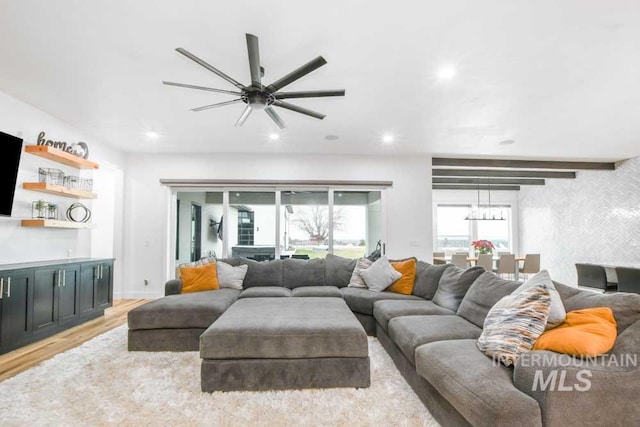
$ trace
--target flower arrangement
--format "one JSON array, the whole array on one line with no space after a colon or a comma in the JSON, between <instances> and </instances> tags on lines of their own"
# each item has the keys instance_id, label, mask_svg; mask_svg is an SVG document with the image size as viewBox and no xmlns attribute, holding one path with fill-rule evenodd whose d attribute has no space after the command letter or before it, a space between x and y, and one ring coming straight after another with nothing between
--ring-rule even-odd
<instances>
[{"instance_id":1,"label":"flower arrangement","mask_svg":"<svg viewBox=\"0 0 640 427\"><path fill-rule=\"evenodd\" d=\"M481 254L491 254L493 250L495 247L491 241L485 240L478 240L472 242L472 246Z\"/></svg>"}]
</instances>

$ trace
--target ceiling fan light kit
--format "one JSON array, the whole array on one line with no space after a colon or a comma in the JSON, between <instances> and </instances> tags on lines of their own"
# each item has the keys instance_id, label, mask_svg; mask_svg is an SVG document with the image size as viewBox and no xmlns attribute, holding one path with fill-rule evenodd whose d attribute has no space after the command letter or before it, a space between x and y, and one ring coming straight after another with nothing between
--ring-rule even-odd
<instances>
[{"instance_id":1,"label":"ceiling fan light kit","mask_svg":"<svg viewBox=\"0 0 640 427\"><path fill-rule=\"evenodd\" d=\"M253 110L264 110L281 130L287 126L273 107L279 107L322 120L326 115L281 100L284 99L345 96L345 89L331 90L280 92L281 89L308 74L327 63L323 57L319 56L267 86L262 85L264 69L260 64L258 38L250 33L246 35L251 81L250 85L246 86L212 66L200 58L183 48L177 48L176 51L193 61L235 86L239 90L226 90L173 82L163 81L164 85L207 91L237 96L238 98L228 101L193 108L192 111L197 112L233 104L244 103L245 108L234 126L242 126Z\"/></svg>"}]
</instances>

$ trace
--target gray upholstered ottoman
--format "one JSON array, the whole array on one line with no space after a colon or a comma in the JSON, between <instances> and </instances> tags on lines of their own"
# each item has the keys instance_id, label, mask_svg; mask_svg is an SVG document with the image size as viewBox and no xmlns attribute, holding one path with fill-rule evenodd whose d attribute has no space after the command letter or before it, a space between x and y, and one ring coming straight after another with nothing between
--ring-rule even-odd
<instances>
[{"instance_id":1,"label":"gray upholstered ottoman","mask_svg":"<svg viewBox=\"0 0 640 427\"><path fill-rule=\"evenodd\" d=\"M201 376L202 391L262 390L343 387L368 387L370 383L370 369L367 336L362 326L342 299L317 297L297 298L271 298L243 298L236 302L200 336Z\"/></svg>"}]
</instances>

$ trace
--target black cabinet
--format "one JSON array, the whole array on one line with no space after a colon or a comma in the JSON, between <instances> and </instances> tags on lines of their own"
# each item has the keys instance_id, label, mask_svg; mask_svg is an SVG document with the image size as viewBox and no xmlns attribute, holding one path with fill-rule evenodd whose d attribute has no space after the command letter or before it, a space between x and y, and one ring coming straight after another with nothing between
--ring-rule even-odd
<instances>
[{"instance_id":1,"label":"black cabinet","mask_svg":"<svg viewBox=\"0 0 640 427\"><path fill-rule=\"evenodd\" d=\"M112 306L113 288L112 274L113 264L113 260L108 260L102 262L88 263L81 266L80 273L80 315L83 316L96 310L103 310Z\"/></svg>"},{"instance_id":2,"label":"black cabinet","mask_svg":"<svg viewBox=\"0 0 640 427\"><path fill-rule=\"evenodd\" d=\"M22 265L0 266L0 286L1 290L0 309L0 353L7 352L25 344L40 339L104 314L104 309L111 306L113 285L112 280L113 260L84 260L61 262L28 263L31 268L8 268Z\"/></svg>"},{"instance_id":3,"label":"black cabinet","mask_svg":"<svg viewBox=\"0 0 640 427\"><path fill-rule=\"evenodd\" d=\"M32 308L34 276L32 271L17 270L17 271L0 272L0 349L13 349L30 341L32 333Z\"/></svg>"}]
</instances>

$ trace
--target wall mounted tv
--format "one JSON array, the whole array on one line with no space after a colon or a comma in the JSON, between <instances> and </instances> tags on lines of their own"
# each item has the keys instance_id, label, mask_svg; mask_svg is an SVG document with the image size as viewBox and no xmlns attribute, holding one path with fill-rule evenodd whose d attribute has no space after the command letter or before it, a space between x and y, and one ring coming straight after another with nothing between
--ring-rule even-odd
<instances>
[{"instance_id":1,"label":"wall mounted tv","mask_svg":"<svg viewBox=\"0 0 640 427\"><path fill-rule=\"evenodd\" d=\"M10 216L12 209L15 190L23 140L8 134L0 132L0 216Z\"/></svg>"}]
</instances>

